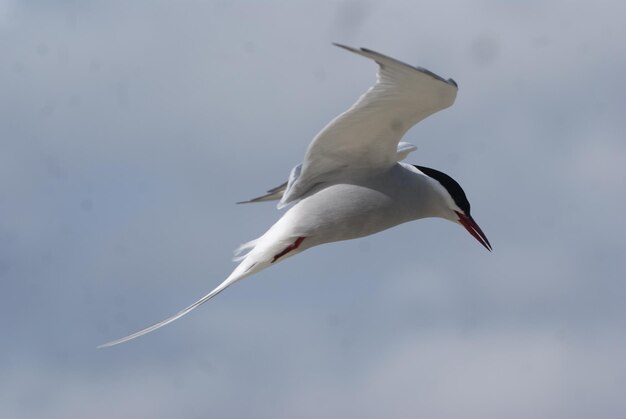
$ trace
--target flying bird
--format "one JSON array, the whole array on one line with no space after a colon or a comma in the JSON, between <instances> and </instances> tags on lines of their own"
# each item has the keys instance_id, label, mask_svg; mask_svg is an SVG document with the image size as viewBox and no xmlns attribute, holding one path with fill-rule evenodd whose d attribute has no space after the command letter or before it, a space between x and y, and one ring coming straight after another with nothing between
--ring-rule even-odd
<instances>
[{"instance_id":1,"label":"flying bird","mask_svg":"<svg viewBox=\"0 0 626 419\"><path fill-rule=\"evenodd\" d=\"M454 103L459 87L453 79L445 79L426 69L412 66L369 49L333 44L374 61L379 65L376 83L349 109L335 118L317 134L307 148L303 161L292 169L287 182L270 190L264 195L241 203L250 203L278 200L278 209L290 206L288 211L260 237L242 245L237 251L239 264L227 278L208 294L171 317L130 335L104 344L98 347L113 346L149 333L178 319L212 298L234 283L298 253L317 245L367 236L409 221L430 217L439 217L461 225L488 250L492 249L486 236L470 214L470 204L460 184L443 172L430 168L401 162L417 147L399 140L412 126L432 114L449 107Z\"/></svg>"}]
</instances>

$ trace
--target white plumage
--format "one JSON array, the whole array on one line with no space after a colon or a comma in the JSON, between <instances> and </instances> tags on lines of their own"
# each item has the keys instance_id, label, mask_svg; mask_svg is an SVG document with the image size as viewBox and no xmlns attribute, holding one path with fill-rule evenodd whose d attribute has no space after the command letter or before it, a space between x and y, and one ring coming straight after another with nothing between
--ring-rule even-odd
<instances>
[{"instance_id":1,"label":"white plumage","mask_svg":"<svg viewBox=\"0 0 626 419\"><path fill-rule=\"evenodd\" d=\"M340 47L373 60L379 65L376 83L349 109L331 121L310 143L301 164L294 167L287 182L248 202L279 200L278 207L293 205L264 235L241 246L237 251L239 264L227 278L207 295L173 316L140 331L100 346L112 346L138 337L166 325L183 316L222 291L233 283L288 257L319 244L362 237L408 221L428 217L440 217L461 224L487 248L491 248L487 239L469 214L469 203L459 185L447 175L434 170L399 162L417 147L400 141L405 132L422 119L453 104L458 90L457 85L452 79L446 80L423 68L411 66L394 59L367 49L358 49L336 44Z\"/></svg>"}]
</instances>

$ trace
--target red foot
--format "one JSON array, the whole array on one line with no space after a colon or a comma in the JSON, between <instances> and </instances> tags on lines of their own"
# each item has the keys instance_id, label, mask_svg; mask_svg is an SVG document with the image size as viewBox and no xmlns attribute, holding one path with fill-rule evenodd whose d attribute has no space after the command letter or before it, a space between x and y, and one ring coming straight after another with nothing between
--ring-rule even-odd
<instances>
[{"instance_id":1,"label":"red foot","mask_svg":"<svg viewBox=\"0 0 626 419\"><path fill-rule=\"evenodd\" d=\"M280 258L290 252L298 248L301 244L305 238L306 237L298 237L294 242L288 246L282 251L274 256L272 262L270 263L273 263Z\"/></svg>"}]
</instances>

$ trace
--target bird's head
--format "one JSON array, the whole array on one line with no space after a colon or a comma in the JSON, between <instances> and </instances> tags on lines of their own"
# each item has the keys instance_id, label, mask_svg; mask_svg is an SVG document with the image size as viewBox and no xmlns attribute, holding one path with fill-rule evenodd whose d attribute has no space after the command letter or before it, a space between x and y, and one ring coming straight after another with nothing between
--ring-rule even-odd
<instances>
[{"instance_id":1,"label":"bird's head","mask_svg":"<svg viewBox=\"0 0 626 419\"><path fill-rule=\"evenodd\" d=\"M448 175L435 169L419 166L414 166L419 170L434 181L435 191L442 198L443 204L443 209L440 216L461 225L488 250L491 251L492 247L483 231L470 215L470 204L461 186L453 179Z\"/></svg>"}]
</instances>

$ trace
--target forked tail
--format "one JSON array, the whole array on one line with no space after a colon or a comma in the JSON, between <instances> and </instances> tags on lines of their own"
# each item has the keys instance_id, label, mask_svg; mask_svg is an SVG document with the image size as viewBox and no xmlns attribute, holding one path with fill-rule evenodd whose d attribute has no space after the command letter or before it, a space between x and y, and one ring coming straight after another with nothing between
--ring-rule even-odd
<instances>
[{"instance_id":1,"label":"forked tail","mask_svg":"<svg viewBox=\"0 0 626 419\"><path fill-rule=\"evenodd\" d=\"M151 332L177 320L212 298L237 281L261 270L271 264L262 262L258 263L244 260L239 264L226 280L225 280L209 293L189 306L172 316L139 331L124 337L100 345L96 348L104 348L120 344L131 340Z\"/></svg>"},{"instance_id":2,"label":"forked tail","mask_svg":"<svg viewBox=\"0 0 626 419\"><path fill-rule=\"evenodd\" d=\"M108 347L120 344L136 338L151 332L177 320L212 298L237 281L262 270L274 263L298 252L299 248L305 237L285 237L278 239L271 234L266 234L260 238L247 243L241 246L236 252L241 252L251 249L249 253L234 259L242 261L229 276L229 277L209 293L189 306L172 316L139 331L122 338L111 341L98 346L98 348Z\"/></svg>"}]
</instances>

